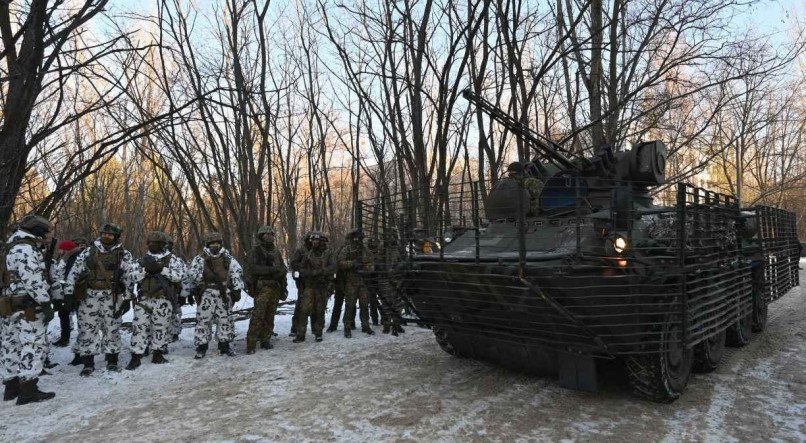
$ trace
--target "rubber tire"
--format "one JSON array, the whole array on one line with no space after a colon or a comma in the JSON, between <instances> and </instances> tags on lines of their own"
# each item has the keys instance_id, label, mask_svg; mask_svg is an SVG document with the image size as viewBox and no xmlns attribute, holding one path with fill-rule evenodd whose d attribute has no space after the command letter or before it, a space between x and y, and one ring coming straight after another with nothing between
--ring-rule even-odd
<instances>
[{"instance_id":1,"label":"rubber tire","mask_svg":"<svg viewBox=\"0 0 806 443\"><path fill-rule=\"evenodd\" d=\"M756 299L754 304L753 315L752 328L752 332L759 333L764 331L766 327L768 316L768 304L762 299Z\"/></svg>"},{"instance_id":2,"label":"rubber tire","mask_svg":"<svg viewBox=\"0 0 806 443\"><path fill-rule=\"evenodd\" d=\"M680 328L679 324L674 325L667 322L663 326L661 347L664 351L655 353L631 355L625 358L625 368L634 393L639 397L651 401L661 403L671 403L680 397L685 390L691 376L694 360L694 349L688 347L676 352L680 352L678 365L674 365L670 358L672 354L664 344L669 340L669 335L677 333L669 330L672 325Z\"/></svg>"},{"instance_id":3,"label":"rubber tire","mask_svg":"<svg viewBox=\"0 0 806 443\"><path fill-rule=\"evenodd\" d=\"M730 326L727 330L727 335L726 340L727 346L734 347L742 347L748 344L752 340L753 334L753 314L752 312Z\"/></svg>"},{"instance_id":4,"label":"rubber tire","mask_svg":"<svg viewBox=\"0 0 806 443\"><path fill-rule=\"evenodd\" d=\"M446 331L437 327L433 327L433 332L435 336L436 341L442 350L451 355L460 358L466 357L460 353L452 344L448 335Z\"/></svg>"},{"instance_id":5,"label":"rubber tire","mask_svg":"<svg viewBox=\"0 0 806 443\"><path fill-rule=\"evenodd\" d=\"M695 346L694 359L694 371L700 373L709 373L714 371L720 363L724 354L726 343L726 331L722 330L721 332L701 342Z\"/></svg>"}]
</instances>

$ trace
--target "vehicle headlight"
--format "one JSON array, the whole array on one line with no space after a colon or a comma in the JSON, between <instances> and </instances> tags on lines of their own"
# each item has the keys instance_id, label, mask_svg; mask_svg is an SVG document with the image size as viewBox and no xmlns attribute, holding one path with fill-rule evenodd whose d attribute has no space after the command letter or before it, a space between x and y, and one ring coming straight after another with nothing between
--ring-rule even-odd
<instances>
[{"instance_id":1,"label":"vehicle headlight","mask_svg":"<svg viewBox=\"0 0 806 443\"><path fill-rule=\"evenodd\" d=\"M627 250L628 248L628 243L626 238L621 236L617 236L614 238L613 245L614 249L617 254L621 254Z\"/></svg>"}]
</instances>

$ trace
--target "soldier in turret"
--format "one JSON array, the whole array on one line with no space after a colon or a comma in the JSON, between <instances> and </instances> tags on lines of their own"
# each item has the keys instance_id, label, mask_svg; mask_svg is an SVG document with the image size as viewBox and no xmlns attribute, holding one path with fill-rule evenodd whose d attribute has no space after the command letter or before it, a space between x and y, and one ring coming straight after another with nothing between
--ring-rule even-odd
<instances>
[{"instance_id":1,"label":"soldier in turret","mask_svg":"<svg viewBox=\"0 0 806 443\"><path fill-rule=\"evenodd\" d=\"M233 321L231 315L232 304L240 300L244 286L242 268L229 251L224 248L221 234L214 232L204 235L204 250L192 260L183 279L182 297L194 296L197 305L196 324L194 341L196 346L195 359L202 359L206 354L212 334L212 324L217 322L218 328L217 332L219 352L223 355L234 356L235 353L230 344L234 337Z\"/></svg>"},{"instance_id":2,"label":"soldier in turret","mask_svg":"<svg viewBox=\"0 0 806 443\"><path fill-rule=\"evenodd\" d=\"M359 305L359 316L363 332L370 335L374 333L369 324L369 295L362 272L372 271L372 261L370 252L363 244L364 235L361 230L355 229L346 234L346 245L341 249L337 259L337 271L344 284L345 303L344 326L344 336L348 338L352 337L350 321L355 317L356 301Z\"/></svg>"},{"instance_id":3,"label":"soldier in turret","mask_svg":"<svg viewBox=\"0 0 806 443\"><path fill-rule=\"evenodd\" d=\"M16 231L8 238L2 254L2 292L0 296L0 335L2 343L0 358L3 382L5 386L4 397L6 401L16 399L18 405L47 400L54 397L55 393L39 391L38 380L47 351L47 326L54 315L51 305L45 259L40 247L43 241L53 229L49 219L31 214L21 220Z\"/></svg>"},{"instance_id":4,"label":"soldier in turret","mask_svg":"<svg viewBox=\"0 0 806 443\"><path fill-rule=\"evenodd\" d=\"M286 276L287 270L280 252L275 246L275 231L269 226L262 226L257 233L258 243L250 250L248 265L248 280L252 286L250 289L254 298L254 306L247 334L247 354L254 354L259 342L262 349L269 349L273 347L270 340L273 335L274 319L279 301L287 298Z\"/></svg>"},{"instance_id":5,"label":"soldier in turret","mask_svg":"<svg viewBox=\"0 0 806 443\"><path fill-rule=\"evenodd\" d=\"M125 369L133 370L140 366L146 347L150 344L153 348L152 363L158 364L167 363L163 355L171 336L171 325L175 300L174 284L181 282L184 274L184 263L166 250L167 236L161 231L152 231L147 235L148 253L139 260L132 274L133 280L139 283L139 289L134 307L133 330L131 341L131 360Z\"/></svg>"},{"instance_id":6,"label":"soldier in turret","mask_svg":"<svg viewBox=\"0 0 806 443\"><path fill-rule=\"evenodd\" d=\"M298 266L294 268L304 285L304 289L299 297L300 311L297 321L297 329L294 343L304 342L307 330L308 316L312 317L312 330L318 342L322 341L322 334L324 327L327 302L332 289L335 268L330 252L327 247L327 236L319 231L312 231L309 236L311 244L310 249L306 251L300 260Z\"/></svg>"},{"instance_id":7,"label":"soldier in turret","mask_svg":"<svg viewBox=\"0 0 806 443\"><path fill-rule=\"evenodd\" d=\"M91 375L95 369L94 355L104 352L108 371L119 371L118 356L122 345L120 333L121 317L132 308L130 297L132 281L131 274L134 263L131 253L122 247L120 240L122 229L115 224L105 223L101 228L99 238L79 255L67 278L65 286L65 294L74 298L78 304L78 350L82 357L83 368L80 375L85 376ZM86 291L82 290L76 291L77 286L86 287Z\"/></svg>"}]
</instances>

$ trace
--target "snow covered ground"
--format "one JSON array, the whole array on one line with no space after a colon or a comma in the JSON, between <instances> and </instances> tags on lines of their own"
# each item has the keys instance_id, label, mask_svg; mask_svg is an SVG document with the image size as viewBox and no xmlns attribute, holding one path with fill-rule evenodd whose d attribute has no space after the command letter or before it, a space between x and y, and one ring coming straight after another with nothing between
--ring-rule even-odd
<instances>
[{"instance_id":1,"label":"snow covered ground","mask_svg":"<svg viewBox=\"0 0 806 443\"><path fill-rule=\"evenodd\" d=\"M291 315L278 315L276 349L243 356L247 321L239 322L236 348L241 355L231 358L218 356L213 345L205 360L193 360L192 329L184 329L181 342L171 345L168 365L152 365L148 360L135 372L108 373L102 369L90 378L78 377L79 368L66 365L70 358L70 349L53 348L54 375L41 378L41 387L58 392L53 401L18 407L7 401L0 405L0 441L356 441L379 440L412 441L527 441L542 440L669 441L694 440L717 441L805 441L806 433L806 291L798 287L771 306L768 329L743 350L731 350L715 374L695 374L684 397L672 405L659 405L633 399L620 372L606 368L607 379L597 395L561 389L556 380L516 374L484 363L454 358L441 351L429 331L410 326L402 336L354 334L354 339L345 339L340 332L326 335L323 343L293 344L288 336ZM121 359L124 365L129 357L126 351ZM801 280L806 285L806 273L801 272Z\"/></svg>"}]
</instances>

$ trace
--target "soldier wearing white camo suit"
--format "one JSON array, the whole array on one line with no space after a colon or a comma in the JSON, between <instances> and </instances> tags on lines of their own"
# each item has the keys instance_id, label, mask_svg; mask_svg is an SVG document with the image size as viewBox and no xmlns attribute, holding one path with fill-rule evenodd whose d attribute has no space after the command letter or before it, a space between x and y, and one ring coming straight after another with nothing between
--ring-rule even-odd
<instances>
[{"instance_id":1,"label":"soldier wearing white camo suit","mask_svg":"<svg viewBox=\"0 0 806 443\"><path fill-rule=\"evenodd\" d=\"M212 333L212 325L215 321L218 326L217 334L220 354L231 356L236 355L229 345L235 336L231 312L232 305L240 299L244 288L242 267L223 246L223 238L218 232L205 234L203 252L195 257L189 265L183 281L182 297L195 297L197 308L194 341L196 348L195 358L200 359L205 356Z\"/></svg>"},{"instance_id":2,"label":"soldier wearing white camo suit","mask_svg":"<svg viewBox=\"0 0 806 443\"><path fill-rule=\"evenodd\" d=\"M176 305L175 303L172 319L172 341L177 342L182 329L182 306L188 303L193 304L194 302L193 298L185 299L179 296ZM174 238L170 235L166 234L167 240L166 251L172 255L172 260L176 260L181 264L183 277L186 270L186 265L185 261L175 254L173 250L174 244ZM181 293L181 281L174 285L174 291L178 297Z\"/></svg>"},{"instance_id":3,"label":"soldier wearing white camo suit","mask_svg":"<svg viewBox=\"0 0 806 443\"><path fill-rule=\"evenodd\" d=\"M152 363L158 364L167 363L163 350L170 341L172 333L173 306L177 295L173 292L175 283L181 282L184 275L184 263L166 250L167 236L161 231L152 231L147 235L148 253L138 261L132 272L132 277L139 285L136 300L134 304L134 316L132 324L133 331L130 345L132 356L126 370L133 370L140 366L142 357L149 343L153 348Z\"/></svg>"},{"instance_id":4,"label":"soldier wearing white camo suit","mask_svg":"<svg viewBox=\"0 0 806 443\"><path fill-rule=\"evenodd\" d=\"M54 315L49 296L50 286L47 279L45 261L40 248L43 240L52 229L50 221L40 216L28 215L21 220L16 231L9 238L2 258L4 262L2 268L2 295L0 299L0 307L2 344L0 357L3 382L5 386L4 401L15 399L18 405L47 400L55 397L54 393L39 391L38 386L38 377L43 368L43 363L47 350L47 325Z\"/></svg>"},{"instance_id":5,"label":"soldier wearing white camo suit","mask_svg":"<svg viewBox=\"0 0 806 443\"><path fill-rule=\"evenodd\" d=\"M120 332L121 318L131 307L130 297L132 282L132 272L135 265L131 253L120 245L121 227L107 222L102 226L99 238L78 257L66 280L65 293L73 296L78 304L77 320L78 326L78 351L82 357L83 368L80 375L89 377L95 370L94 355L104 352L108 371L119 371L118 356L122 346ZM85 295L75 291L78 281L82 286L86 285Z\"/></svg>"}]
</instances>

